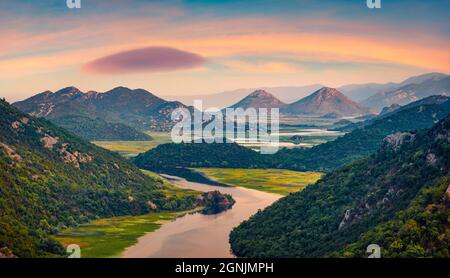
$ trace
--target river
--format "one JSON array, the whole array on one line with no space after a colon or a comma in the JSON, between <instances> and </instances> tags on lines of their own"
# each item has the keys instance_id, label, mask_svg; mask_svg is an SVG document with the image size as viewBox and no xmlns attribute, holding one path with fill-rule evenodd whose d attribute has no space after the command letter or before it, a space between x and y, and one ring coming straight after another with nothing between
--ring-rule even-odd
<instances>
[{"instance_id":1,"label":"river","mask_svg":"<svg viewBox=\"0 0 450 278\"><path fill-rule=\"evenodd\" d=\"M180 187L192 189L205 192L208 191L218 190L222 193L231 194L236 202L233 208L215 215L204 215L199 213L189 214L178 218L173 221L164 223L158 230L146 234L138 239L138 242L124 251L123 257L128 258L188 258L192 257L209 258L219 258L234 257L230 250L229 239L229 234L232 229L261 209L266 207L283 196L240 187L230 187L212 186L205 184L186 181L185 179L166 175L170 181Z\"/></svg>"}]
</instances>

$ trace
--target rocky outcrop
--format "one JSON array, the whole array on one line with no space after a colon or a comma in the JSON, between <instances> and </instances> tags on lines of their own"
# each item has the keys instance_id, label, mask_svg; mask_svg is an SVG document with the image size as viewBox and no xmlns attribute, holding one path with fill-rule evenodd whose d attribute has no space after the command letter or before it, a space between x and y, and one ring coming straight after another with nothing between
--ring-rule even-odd
<instances>
[{"instance_id":1,"label":"rocky outcrop","mask_svg":"<svg viewBox=\"0 0 450 278\"><path fill-rule=\"evenodd\" d=\"M234 205L235 201L232 197L232 196L228 194L224 194L218 191L209 191L211 192L206 192L202 194L199 198L199 205L204 206L203 214L215 214L229 209Z\"/></svg>"},{"instance_id":2,"label":"rocky outcrop","mask_svg":"<svg viewBox=\"0 0 450 278\"><path fill-rule=\"evenodd\" d=\"M407 132L399 132L386 136L383 141L384 145L383 144L384 148L389 149L393 149L391 150L397 151L404 143L411 142L414 140L415 136L414 134Z\"/></svg>"},{"instance_id":3,"label":"rocky outcrop","mask_svg":"<svg viewBox=\"0 0 450 278\"><path fill-rule=\"evenodd\" d=\"M2 148L8 156L14 160L18 161L22 160L22 157L13 149L9 146L3 143L0 143L0 148Z\"/></svg>"},{"instance_id":4,"label":"rocky outcrop","mask_svg":"<svg viewBox=\"0 0 450 278\"><path fill-rule=\"evenodd\" d=\"M47 134L45 134L45 135L41 140L42 144L43 142L44 147L48 149L52 149L55 144L58 143L58 138L55 138Z\"/></svg>"},{"instance_id":5,"label":"rocky outcrop","mask_svg":"<svg viewBox=\"0 0 450 278\"><path fill-rule=\"evenodd\" d=\"M17 258L9 248L5 247L1 248L0 249L0 259L9 258Z\"/></svg>"},{"instance_id":6,"label":"rocky outcrop","mask_svg":"<svg viewBox=\"0 0 450 278\"><path fill-rule=\"evenodd\" d=\"M344 216L339 225L338 229L340 230L344 227L349 223L350 223L351 217L351 210L349 209L347 209L344 214Z\"/></svg>"},{"instance_id":7,"label":"rocky outcrop","mask_svg":"<svg viewBox=\"0 0 450 278\"><path fill-rule=\"evenodd\" d=\"M393 103L395 104L393 104L389 106L384 107L382 110L379 115L383 115L393 112L401 107L399 104Z\"/></svg>"}]
</instances>

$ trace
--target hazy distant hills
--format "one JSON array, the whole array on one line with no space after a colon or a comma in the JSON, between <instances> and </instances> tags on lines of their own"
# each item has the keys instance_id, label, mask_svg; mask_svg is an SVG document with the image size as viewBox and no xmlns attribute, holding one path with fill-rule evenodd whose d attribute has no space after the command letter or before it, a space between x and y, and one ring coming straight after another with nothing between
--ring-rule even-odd
<instances>
[{"instance_id":1,"label":"hazy distant hills","mask_svg":"<svg viewBox=\"0 0 450 278\"><path fill-rule=\"evenodd\" d=\"M399 84L399 86L391 90L384 91L377 93L362 101L361 104L370 107L381 109L384 107L394 104L404 105L428 96L435 95L450 95L450 76L445 74L437 73L428 74L410 78Z\"/></svg>"},{"instance_id":2,"label":"hazy distant hills","mask_svg":"<svg viewBox=\"0 0 450 278\"><path fill-rule=\"evenodd\" d=\"M193 100L199 99L203 101L203 107L210 107L223 108L228 107L238 102L247 96L252 92L260 90L268 92L281 101L285 103L291 103L325 86L318 84L312 84L314 85L301 86L279 87L262 87L254 88L240 89L207 95L178 96L167 96L166 98L180 101L186 104L192 105Z\"/></svg>"},{"instance_id":3,"label":"hazy distant hills","mask_svg":"<svg viewBox=\"0 0 450 278\"><path fill-rule=\"evenodd\" d=\"M313 85L301 86L279 87L264 87L240 89L207 95L175 96L167 96L167 98L180 101L186 104L192 105L194 99L201 99L205 107L210 107L223 108L231 106L247 96L251 92L259 90L264 90L285 103L291 103L305 97L321 88L327 87L318 83ZM367 99L375 95L382 95L408 85L415 84L419 84L425 81L448 76L448 75L440 73L429 73L411 77L399 83L390 82L388 83L377 83L355 84L345 85L335 88L353 101L358 103L363 106L376 108L379 110L386 106L390 106L392 103L388 101L384 103L380 103L374 100ZM436 94L440 94L436 89L434 92L423 96L424 97ZM326 84L326 80L322 81Z\"/></svg>"},{"instance_id":4,"label":"hazy distant hills","mask_svg":"<svg viewBox=\"0 0 450 278\"><path fill-rule=\"evenodd\" d=\"M394 89L398 87L398 84L390 82L392 83L381 84L375 83L359 84L355 84L345 85L338 88L337 89L353 101L358 102L363 100L377 93L386 91Z\"/></svg>"},{"instance_id":5,"label":"hazy distant hills","mask_svg":"<svg viewBox=\"0 0 450 278\"><path fill-rule=\"evenodd\" d=\"M173 110L180 107L186 108L188 107L179 102L175 101L166 101L158 97L143 89L137 89L133 90L125 87L118 87L104 93L92 92L84 93L74 87L69 87L60 90L54 93L48 91L34 96L26 100L14 103L14 105L23 111L32 115L52 119L56 119L65 116L81 116L93 118L101 118L107 122L116 123L122 123L141 130L149 130L164 131L169 130L172 126L171 114Z\"/></svg>"},{"instance_id":6,"label":"hazy distant hills","mask_svg":"<svg viewBox=\"0 0 450 278\"><path fill-rule=\"evenodd\" d=\"M352 115L360 115L368 112L369 111L349 99L340 92L333 88L323 87L312 94L295 102L283 107L282 112L290 114L298 114L321 115L325 115L330 113L334 113L345 116Z\"/></svg>"}]
</instances>

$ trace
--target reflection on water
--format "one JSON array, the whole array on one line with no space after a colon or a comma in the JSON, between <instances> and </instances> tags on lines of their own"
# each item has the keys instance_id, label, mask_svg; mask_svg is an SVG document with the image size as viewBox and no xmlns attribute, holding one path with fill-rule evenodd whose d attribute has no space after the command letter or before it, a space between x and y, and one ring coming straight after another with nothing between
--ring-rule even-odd
<instances>
[{"instance_id":1,"label":"reflection on water","mask_svg":"<svg viewBox=\"0 0 450 278\"><path fill-rule=\"evenodd\" d=\"M215 215L204 215L199 213L186 215L171 222L164 223L161 228L138 239L138 243L130 247L124 252L123 257L157 257L162 258L217 257L221 258L228 257L232 257L228 240L230 231L259 210L271 204L282 196L239 187L221 187L208 185L199 183L189 182L181 178L171 176L167 176L175 184L184 188L194 189L200 191L207 191L218 190L223 193L227 193L232 195L236 202L232 209L226 211Z\"/></svg>"}]
</instances>

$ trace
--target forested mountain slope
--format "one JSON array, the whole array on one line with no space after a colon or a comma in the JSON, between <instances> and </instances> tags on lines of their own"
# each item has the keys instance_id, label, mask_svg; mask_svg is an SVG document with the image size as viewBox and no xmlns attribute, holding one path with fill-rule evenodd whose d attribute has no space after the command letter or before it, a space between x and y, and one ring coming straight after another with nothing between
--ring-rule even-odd
<instances>
[{"instance_id":1,"label":"forested mountain slope","mask_svg":"<svg viewBox=\"0 0 450 278\"><path fill-rule=\"evenodd\" d=\"M287 196L243 223L231 232L230 239L233 252L239 257L317 257L340 256L366 256L365 251L368 244L379 244L385 257L448 256L450 238L449 223L450 209L449 211L450 116L428 129L414 133L396 133L385 138L382 146L375 155L330 172L315 184L300 192Z\"/></svg>"},{"instance_id":2,"label":"forested mountain slope","mask_svg":"<svg viewBox=\"0 0 450 278\"><path fill-rule=\"evenodd\" d=\"M194 199L173 200L166 197L160 190L162 186L161 182L142 174L140 170L118 154L105 150L73 135L41 118L36 118L23 113L3 100L0 100L0 248L7 247L18 257L29 257L61 255L63 251L59 244L50 239L49 235L56 232L60 229L100 217L140 214L163 209L183 209L192 207Z\"/></svg>"},{"instance_id":3,"label":"forested mountain slope","mask_svg":"<svg viewBox=\"0 0 450 278\"><path fill-rule=\"evenodd\" d=\"M101 118L96 118L94 119L89 117L72 115L70 115L57 118L52 120L52 122L61 127L84 139L92 141L109 140L139 141L145 141L153 139L152 137L136 129L121 123L111 123L107 122Z\"/></svg>"}]
</instances>

